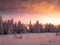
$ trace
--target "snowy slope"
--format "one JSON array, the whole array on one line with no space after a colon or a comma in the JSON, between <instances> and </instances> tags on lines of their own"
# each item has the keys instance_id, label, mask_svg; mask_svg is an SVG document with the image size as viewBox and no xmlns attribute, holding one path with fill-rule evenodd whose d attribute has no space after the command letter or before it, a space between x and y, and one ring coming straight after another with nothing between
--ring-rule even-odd
<instances>
[{"instance_id":1,"label":"snowy slope","mask_svg":"<svg viewBox=\"0 0 60 45\"><path fill-rule=\"evenodd\" d=\"M29 34L23 34L22 36L23 38L16 38L15 35L11 34L13 35L0 35L0 45L60 45L60 36L56 36L56 34L54 33L32 33L34 34L30 33L31 34L27 33ZM18 34L17 34L17 37L21 36Z\"/></svg>"}]
</instances>

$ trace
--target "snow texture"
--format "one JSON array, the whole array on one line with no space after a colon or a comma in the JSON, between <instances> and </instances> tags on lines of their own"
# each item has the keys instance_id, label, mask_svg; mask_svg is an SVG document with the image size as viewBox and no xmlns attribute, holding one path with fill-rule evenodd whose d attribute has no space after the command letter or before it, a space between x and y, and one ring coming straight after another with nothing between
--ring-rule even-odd
<instances>
[{"instance_id":1,"label":"snow texture","mask_svg":"<svg viewBox=\"0 0 60 45\"><path fill-rule=\"evenodd\" d=\"M15 36L14 34L8 35L0 35L0 45L60 45L60 36L58 35L57 37L55 33L28 33L26 34L22 34L22 38L18 38L20 37L20 34L18 34Z\"/></svg>"}]
</instances>

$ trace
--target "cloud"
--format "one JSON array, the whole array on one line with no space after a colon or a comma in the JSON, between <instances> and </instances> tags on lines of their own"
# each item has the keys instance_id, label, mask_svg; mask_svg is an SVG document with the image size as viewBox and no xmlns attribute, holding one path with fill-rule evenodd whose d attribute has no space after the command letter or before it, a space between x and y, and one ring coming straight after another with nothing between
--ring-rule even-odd
<instances>
[{"instance_id":1,"label":"cloud","mask_svg":"<svg viewBox=\"0 0 60 45\"><path fill-rule=\"evenodd\" d=\"M48 11L46 12L51 11L49 12L54 11L60 11L60 0L0 0L0 11L5 12L9 12L7 11L11 12L9 11L18 12L25 12L23 11L30 12L43 12Z\"/></svg>"}]
</instances>

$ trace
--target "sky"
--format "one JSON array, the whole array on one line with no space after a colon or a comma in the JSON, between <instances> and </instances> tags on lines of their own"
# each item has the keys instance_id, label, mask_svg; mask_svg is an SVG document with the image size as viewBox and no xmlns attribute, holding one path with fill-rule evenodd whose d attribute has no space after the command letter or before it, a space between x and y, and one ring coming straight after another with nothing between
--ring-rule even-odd
<instances>
[{"instance_id":1,"label":"sky","mask_svg":"<svg viewBox=\"0 0 60 45\"><path fill-rule=\"evenodd\" d=\"M38 19L39 21L39 22L43 24L48 23L56 24L60 24L60 0L0 0L0 16L4 17L3 18L3 20L8 20L12 18L12 16L15 22L16 22L20 20L21 22L25 24L29 24L30 21L32 21L32 24L36 22Z\"/></svg>"}]
</instances>

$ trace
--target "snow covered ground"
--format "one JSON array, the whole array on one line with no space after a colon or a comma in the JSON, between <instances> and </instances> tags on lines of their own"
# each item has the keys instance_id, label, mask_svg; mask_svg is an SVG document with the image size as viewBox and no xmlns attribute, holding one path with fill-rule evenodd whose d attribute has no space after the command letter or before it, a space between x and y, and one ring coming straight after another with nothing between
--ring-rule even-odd
<instances>
[{"instance_id":1,"label":"snow covered ground","mask_svg":"<svg viewBox=\"0 0 60 45\"><path fill-rule=\"evenodd\" d=\"M56 36L56 34L54 33L32 33L34 34L30 33L30 35L28 32L27 34L23 34L22 36L23 38L16 38L15 35L11 34L13 35L0 35L0 45L60 45L60 36ZM18 34L17 34L17 37L21 36Z\"/></svg>"}]
</instances>

